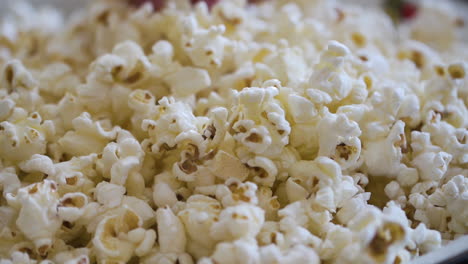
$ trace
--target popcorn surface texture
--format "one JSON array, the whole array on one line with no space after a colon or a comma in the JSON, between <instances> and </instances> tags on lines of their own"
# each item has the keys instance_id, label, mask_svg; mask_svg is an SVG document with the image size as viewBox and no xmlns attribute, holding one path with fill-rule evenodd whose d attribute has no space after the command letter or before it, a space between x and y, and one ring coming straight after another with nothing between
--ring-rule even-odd
<instances>
[{"instance_id":1,"label":"popcorn surface texture","mask_svg":"<svg viewBox=\"0 0 468 264\"><path fill-rule=\"evenodd\" d=\"M251 1L243 0L200 1L174 0L162 5L157 1L141 1L137 4L122 0L98 0L67 17L55 10L16 3L0 24L0 263L75 264L145 263L149 264L392 263L405 263L468 233L468 66L468 28L449 1L422 1L415 17L396 26L381 8L355 5L346 1L304 0Z\"/></svg>"}]
</instances>

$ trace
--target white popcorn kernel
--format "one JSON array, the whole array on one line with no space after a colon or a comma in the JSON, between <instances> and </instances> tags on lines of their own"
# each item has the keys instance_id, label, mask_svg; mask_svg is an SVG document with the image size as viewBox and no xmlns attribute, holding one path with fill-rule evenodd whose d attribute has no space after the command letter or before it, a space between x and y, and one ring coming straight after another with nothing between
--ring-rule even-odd
<instances>
[{"instance_id":1,"label":"white popcorn kernel","mask_svg":"<svg viewBox=\"0 0 468 264\"><path fill-rule=\"evenodd\" d=\"M141 197L144 195L145 191L145 180L141 174L137 172L131 172L126 180L126 185L127 193L128 195Z\"/></svg>"},{"instance_id":2,"label":"white popcorn kernel","mask_svg":"<svg viewBox=\"0 0 468 264\"><path fill-rule=\"evenodd\" d=\"M314 171L318 177L320 181L326 184L338 183L341 180L342 176L341 169L338 163L337 163L331 159L326 157L316 157L318 158L314 160L314 164L318 170L319 171ZM313 181L312 179L312 183L313 185Z\"/></svg>"},{"instance_id":3,"label":"white popcorn kernel","mask_svg":"<svg viewBox=\"0 0 468 264\"><path fill-rule=\"evenodd\" d=\"M1 83L2 87L7 88L10 92L21 88L30 90L37 86L37 81L33 77L31 73L27 70L19 60L12 60L5 64L2 70Z\"/></svg>"},{"instance_id":4,"label":"white popcorn kernel","mask_svg":"<svg viewBox=\"0 0 468 264\"><path fill-rule=\"evenodd\" d=\"M231 264L238 263L259 263L259 255L258 248L254 240L241 239L235 241L231 243L226 242L218 244L215 251L211 257L214 263L218 263L222 262Z\"/></svg>"},{"instance_id":5,"label":"white popcorn kernel","mask_svg":"<svg viewBox=\"0 0 468 264\"><path fill-rule=\"evenodd\" d=\"M175 96L180 97L188 96L188 95L196 93L207 88L211 85L211 80L207 70L190 67L184 67L179 70L171 74L167 75L164 79L166 83L170 86Z\"/></svg>"},{"instance_id":6,"label":"white popcorn kernel","mask_svg":"<svg viewBox=\"0 0 468 264\"><path fill-rule=\"evenodd\" d=\"M155 105L155 97L150 91L137 89L137 90L132 91L129 95L129 99L128 103L130 108L135 110L142 114L146 114L156 110Z\"/></svg>"},{"instance_id":7,"label":"white popcorn kernel","mask_svg":"<svg viewBox=\"0 0 468 264\"><path fill-rule=\"evenodd\" d=\"M236 178L240 180L240 181L244 181L249 175L249 171L247 167L237 158L224 151L220 150L215 156L212 163L208 168L218 178L226 180L230 178Z\"/></svg>"},{"instance_id":8,"label":"white popcorn kernel","mask_svg":"<svg viewBox=\"0 0 468 264\"><path fill-rule=\"evenodd\" d=\"M84 208L88 202L88 198L85 194L81 193L67 193L60 199L60 203L57 209L60 217L64 220L70 222L75 222L78 218L82 216L84 212Z\"/></svg>"},{"instance_id":9,"label":"white popcorn kernel","mask_svg":"<svg viewBox=\"0 0 468 264\"><path fill-rule=\"evenodd\" d=\"M15 102L13 100L6 98L2 99L0 99L0 120L4 120L8 118L11 114L15 106Z\"/></svg>"},{"instance_id":10,"label":"white popcorn kernel","mask_svg":"<svg viewBox=\"0 0 468 264\"><path fill-rule=\"evenodd\" d=\"M0 184L3 190L3 194L4 198L8 193L15 193L21 186L21 182L16 173L13 167L9 167L4 169L0 171Z\"/></svg>"},{"instance_id":11,"label":"white popcorn kernel","mask_svg":"<svg viewBox=\"0 0 468 264\"><path fill-rule=\"evenodd\" d=\"M317 191L315 198L316 203L328 210L332 211L333 213L335 210L335 199L333 190L329 187L325 187L320 189Z\"/></svg>"},{"instance_id":12,"label":"white popcorn kernel","mask_svg":"<svg viewBox=\"0 0 468 264\"><path fill-rule=\"evenodd\" d=\"M112 208L117 206L121 204L123 197L123 196L126 191L124 187L114 184L105 182L101 182L96 186L95 195L97 201L107 207Z\"/></svg>"},{"instance_id":13,"label":"white popcorn kernel","mask_svg":"<svg viewBox=\"0 0 468 264\"><path fill-rule=\"evenodd\" d=\"M276 165L269 159L264 157L256 156L255 158L250 160L247 162L248 166L253 167L255 172L256 169L260 171L261 171L259 175L255 175L254 180L256 182L260 184L268 187L272 187L277 175L278 171Z\"/></svg>"},{"instance_id":14,"label":"white popcorn kernel","mask_svg":"<svg viewBox=\"0 0 468 264\"><path fill-rule=\"evenodd\" d=\"M290 249L284 257L282 261L284 261L284 263L297 263L295 264L304 263L309 263L313 264L316 263L320 263L320 259L315 250L304 245L296 245Z\"/></svg>"},{"instance_id":15,"label":"white popcorn kernel","mask_svg":"<svg viewBox=\"0 0 468 264\"><path fill-rule=\"evenodd\" d=\"M31 172L38 171L48 175L53 175L57 172L55 172L55 168L53 162L49 157L44 155L35 154L30 157L30 159L26 161L19 164L19 165L21 169L22 170L26 172Z\"/></svg>"},{"instance_id":16,"label":"white popcorn kernel","mask_svg":"<svg viewBox=\"0 0 468 264\"><path fill-rule=\"evenodd\" d=\"M288 198L290 202L293 202L305 199L307 198L309 193L301 185L297 183L298 179L294 179L290 177L287 181L286 184L286 191Z\"/></svg>"},{"instance_id":17,"label":"white popcorn kernel","mask_svg":"<svg viewBox=\"0 0 468 264\"><path fill-rule=\"evenodd\" d=\"M319 181L318 177L311 173L318 169L317 168L314 163L313 161L309 161L301 160L292 165L289 169L289 173L293 179L298 179L301 184L306 184L307 187L315 187L315 186Z\"/></svg>"},{"instance_id":18,"label":"white popcorn kernel","mask_svg":"<svg viewBox=\"0 0 468 264\"><path fill-rule=\"evenodd\" d=\"M468 131L464 130L465 129L456 128L449 124L450 120L445 121L447 122L438 122L430 123L425 125L423 131L430 133L432 141L434 142L434 144L439 146L446 152L453 156L451 162L455 163L463 164L468 160L468 156L466 150L468 149L468 145L464 142L464 138L468 136ZM453 116L453 114L448 114L451 111L447 109L448 113L446 114L449 118Z\"/></svg>"},{"instance_id":19,"label":"white popcorn kernel","mask_svg":"<svg viewBox=\"0 0 468 264\"><path fill-rule=\"evenodd\" d=\"M277 196L273 196L273 193L271 189L266 187L261 187L257 190L258 206L260 206L265 212L265 219L268 220L272 220L277 218L277 212L281 205L280 204Z\"/></svg>"},{"instance_id":20,"label":"white popcorn kernel","mask_svg":"<svg viewBox=\"0 0 468 264\"><path fill-rule=\"evenodd\" d=\"M361 132L357 123L351 121L344 115L339 115L328 114L318 123L319 141L319 151L318 155L331 157L339 163L345 170L356 163L361 151L361 143L358 137L360 136Z\"/></svg>"},{"instance_id":21,"label":"white popcorn kernel","mask_svg":"<svg viewBox=\"0 0 468 264\"><path fill-rule=\"evenodd\" d=\"M187 250L197 258L203 256L204 252L209 252L215 247L215 241L209 236L205 234L210 234L210 227L214 224L216 219L218 219L222 206L216 199L201 195L192 195L187 201L186 207L178 215L185 227L188 239ZM195 249L191 251L191 247Z\"/></svg>"},{"instance_id":22,"label":"white popcorn kernel","mask_svg":"<svg viewBox=\"0 0 468 264\"><path fill-rule=\"evenodd\" d=\"M242 183L235 179L236 178L231 178L225 182L225 186L222 186L216 190L216 197L222 201L223 206L230 206L242 203L257 204L258 200L256 194L257 189L257 185L251 182Z\"/></svg>"},{"instance_id":23,"label":"white popcorn kernel","mask_svg":"<svg viewBox=\"0 0 468 264\"><path fill-rule=\"evenodd\" d=\"M358 196L346 201L342 204L342 206L337 213L337 218L340 222L341 223L347 223L357 214L365 208L366 204L366 200L364 200L362 195L358 195Z\"/></svg>"},{"instance_id":24,"label":"white popcorn kernel","mask_svg":"<svg viewBox=\"0 0 468 264\"><path fill-rule=\"evenodd\" d=\"M124 196L124 197L122 201L122 205L132 209L139 217L141 219L143 227L147 228L154 224L155 222L154 212L150 205L148 204L146 200L144 200L131 196Z\"/></svg>"},{"instance_id":25,"label":"white popcorn kernel","mask_svg":"<svg viewBox=\"0 0 468 264\"><path fill-rule=\"evenodd\" d=\"M225 25L212 26L207 29L202 28L197 22L197 21L192 15L183 20L184 29L185 33L182 37L182 45L194 64L201 67L220 67L224 56L224 50L228 40L222 36L225 30Z\"/></svg>"},{"instance_id":26,"label":"white popcorn kernel","mask_svg":"<svg viewBox=\"0 0 468 264\"><path fill-rule=\"evenodd\" d=\"M150 64L143 51L140 45L132 41L127 40L116 45L113 49L112 53L116 55L120 58L124 60L124 68L117 72L118 77L127 81L130 81L135 74L142 69L146 69L150 67Z\"/></svg>"},{"instance_id":27,"label":"white popcorn kernel","mask_svg":"<svg viewBox=\"0 0 468 264\"><path fill-rule=\"evenodd\" d=\"M413 168L403 168L399 173L397 176L397 180L400 185L405 186L411 186L415 184L418 180L419 178L417 169Z\"/></svg>"},{"instance_id":28,"label":"white popcorn kernel","mask_svg":"<svg viewBox=\"0 0 468 264\"><path fill-rule=\"evenodd\" d=\"M364 210L360 213L355 215L355 217L350 220L347 225L351 230L356 230L358 231L368 229L366 228L373 229L380 221L380 213L378 209L373 207L367 207L366 205L365 210Z\"/></svg>"},{"instance_id":29,"label":"white popcorn kernel","mask_svg":"<svg viewBox=\"0 0 468 264\"><path fill-rule=\"evenodd\" d=\"M281 218L280 225L280 230L285 233L285 245L288 247L299 244L307 245L308 247L317 248L321 242L319 238L315 236L307 229L297 223L293 218L289 217ZM324 228L324 226L321 227Z\"/></svg>"},{"instance_id":30,"label":"white popcorn kernel","mask_svg":"<svg viewBox=\"0 0 468 264\"><path fill-rule=\"evenodd\" d=\"M140 244L139 245L135 250L135 255L139 257L143 256L148 254L152 248L156 240L156 233L154 230L150 229L145 232L144 237Z\"/></svg>"},{"instance_id":31,"label":"white popcorn kernel","mask_svg":"<svg viewBox=\"0 0 468 264\"><path fill-rule=\"evenodd\" d=\"M290 227L289 222L292 221L297 224L302 226L306 224L308 221L308 217L305 210L305 205L306 201L296 201L298 202L291 203L286 206L280 210L279 210L278 214L280 218L284 219L288 219L284 221L287 225L285 226ZM280 228L281 230L281 225Z\"/></svg>"},{"instance_id":32,"label":"white popcorn kernel","mask_svg":"<svg viewBox=\"0 0 468 264\"><path fill-rule=\"evenodd\" d=\"M161 207L168 206L172 207L177 201L176 193L174 192L168 184L161 182L157 183L156 181L153 187L153 200L156 206Z\"/></svg>"},{"instance_id":33,"label":"white popcorn kernel","mask_svg":"<svg viewBox=\"0 0 468 264\"><path fill-rule=\"evenodd\" d=\"M272 143L272 139L267 128L263 126L258 127L253 127L253 123L239 121L234 124L234 129L243 131L243 127L248 128L248 131L242 132L235 135L234 134L234 138L239 141L248 148L255 153L258 154L264 153L271 144Z\"/></svg>"},{"instance_id":34,"label":"white popcorn kernel","mask_svg":"<svg viewBox=\"0 0 468 264\"><path fill-rule=\"evenodd\" d=\"M86 155L92 153L99 153L109 141L115 138L117 134L117 128L112 129L106 128L102 122L93 122L90 115L85 112L73 120L74 131L67 132L58 142L66 153L76 156ZM81 143L86 141L86 144Z\"/></svg>"},{"instance_id":35,"label":"white popcorn kernel","mask_svg":"<svg viewBox=\"0 0 468 264\"><path fill-rule=\"evenodd\" d=\"M396 181L392 181L386 185L384 189L385 194L391 199L394 200L398 197L404 195L404 192Z\"/></svg>"},{"instance_id":36,"label":"white popcorn kernel","mask_svg":"<svg viewBox=\"0 0 468 264\"><path fill-rule=\"evenodd\" d=\"M112 54L106 54L99 57L90 65L91 69L88 78L91 79L91 78L105 82L112 82L116 76L115 75L118 71L118 69L122 70L121 69L125 63L124 59Z\"/></svg>"},{"instance_id":37,"label":"white popcorn kernel","mask_svg":"<svg viewBox=\"0 0 468 264\"><path fill-rule=\"evenodd\" d=\"M57 207L59 204L57 189L55 182L48 180L42 181L19 189L17 195L11 200L18 202L21 207L16 223L17 226L26 237L33 241L39 254L43 255L47 254L53 243L55 237L55 233L60 227L61 223L60 219L57 215ZM34 224L30 223L34 220Z\"/></svg>"},{"instance_id":38,"label":"white popcorn kernel","mask_svg":"<svg viewBox=\"0 0 468 264\"><path fill-rule=\"evenodd\" d=\"M425 197L421 194L417 193L412 193L409 198L409 201L415 208L420 209L424 208L426 205L426 201Z\"/></svg>"},{"instance_id":39,"label":"white popcorn kernel","mask_svg":"<svg viewBox=\"0 0 468 264\"><path fill-rule=\"evenodd\" d=\"M66 187L72 187L76 188L80 187L85 188L86 183L90 189L89 184L90 183L88 177L92 178L97 175L94 167L97 156L96 154L90 154L92 155L78 157L74 157L68 161L58 163L54 164L55 172L56 173L49 176L50 178L55 180L59 185L69 185Z\"/></svg>"},{"instance_id":40,"label":"white popcorn kernel","mask_svg":"<svg viewBox=\"0 0 468 264\"><path fill-rule=\"evenodd\" d=\"M350 77L342 69L345 59L350 52L346 46L335 41L330 41L328 44L327 49L321 54L320 61L316 66L316 70L310 78L309 82L312 87L316 87L325 92L334 100L340 100L346 97L350 92L352 88L352 82Z\"/></svg>"},{"instance_id":41,"label":"white popcorn kernel","mask_svg":"<svg viewBox=\"0 0 468 264\"><path fill-rule=\"evenodd\" d=\"M429 195L428 199L430 203L436 206L443 207L441 206L446 206L446 198L441 189L437 189L433 194Z\"/></svg>"},{"instance_id":42,"label":"white popcorn kernel","mask_svg":"<svg viewBox=\"0 0 468 264\"><path fill-rule=\"evenodd\" d=\"M0 157L6 160L17 161L25 160L35 154L44 154L46 151L46 143L47 137L46 122L42 123L42 119L38 113L34 113L28 118L25 113L18 113L18 116L12 116L11 120L0 122Z\"/></svg>"},{"instance_id":43,"label":"white popcorn kernel","mask_svg":"<svg viewBox=\"0 0 468 264\"><path fill-rule=\"evenodd\" d=\"M153 153L157 153L161 151L161 147L165 145L165 148L170 149L176 146L178 142L184 140L186 136L196 134L200 137L196 141L203 141L202 136L198 134L197 124L199 120L194 115L191 108L188 104L181 101L176 102L174 98L169 98L165 97L158 101L160 116L156 121L148 119L143 120L142 125L143 131L147 131L150 137L150 143L152 143L151 150Z\"/></svg>"},{"instance_id":44,"label":"white popcorn kernel","mask_svg":"<svg viewBox=\"0 0 468 264\"><path fill-rule=\"evenodd\" d=\"M468 180L460 174L454 177L441 188L445 198L447 206L446 205L447 210L451 215L452 219L449 223L449 228L457 232L458 233L462 233L466 232L467 228L466 222L467 218L467 211L466 207L468 184ZM434 194L438 193L436 191Z\"/></svg>"},{"instance_id":45,"label":"white popcorn kernel","mask_svg":"<svg viewBox=\"0 0 468 264\"><path fill-rule=\"evenodd\" d=\"M220 213L219 220L211 226L210 234L214 239L223 240L233 240L241 238L251 238L257 235L264 221L264 213L262 209L256 206L245 204L239 204L241 205L232 206L225 209Z\"/></svg>"},{"instance_id":46,"label":"white popcorn kernel","mask_svg":"<svg viewBox=\"0 0 468 264\"><path fill-rule=\"evenodd\" d=\"M342 204L356 195L359 191L359 187L354 183L354 179L350 176L343 176L342 181L340 184L333 186L335 195L335 203L337 207L341 207Z\"/></svg>"},{"instance_id":47,"label":"white popcorn kernel","mask_svg":"<svg viewBox=\"0 0 468 264\"><path fill-rule=\"evenodd\" d=\"M131 242L135 243L139 243L140 242L144 239L145 235L145 231L147 231L143 228L137 228L128 232L128 238Z\"/></svg>"},{"instance_id":48,"label":"white popcorn kernel","mask_svg":"<svg viewBox=\"0 0 468 264\"><path fill-rule=\"evenodd\" d=\"M55 63L48 65L40 75L39 80L39 89L55 96L62 96L74 86L79 85L79 78L73 74L71 67L66 64L62 63Z\"/></svg>"},{"instance_id":49,"label":"white popcorn kernel","mask_svg":"<svg viewBox=\"0 0 468 264\"><path fill-rule=\"evenodd\" d=\"M244 146L249 152L270 157L278 156L289 141L289 136L291 129L289 124L285 117L285 113L281 106L279 101L275 98L279 93L278 88L274 87L258 88L260 87L246 87L240 92L235 94L237 104L232 108L237 114L239 120L233 124L233 138ZM261 114L259 118L258 113Z\"/></svg>"},{"instance_id":50,"label":"white popcorn kernel","mask_svg":"<svg viewBox=\"0 0 468 264\"><path fill-rule=\"evenodd\" d=\"M329 260L337 257L338 253L346 247L347 245L352 243L352 234L349 230L344 228L340 226L334 226L327 232L327 236L323 242L320 246L320 256L324 259Z\"/></svg>"},{"instance_id":51,"label":"white popcorn kernel","mask_svg":"<svg viewBox=\"0 0 468 264\"><path fill-rule=\"evenodd\" d=\"M368 142L364 151L364 159L370 174L377 176L383 175L392 176L397 174L400 168L400 161L402 156L401 147L402 142L404 142L404 129L405 123L401 121L397 121L393 126L386 137L376 141ZM376 155L375 153L381 153L380 155Z\"/></svg>"},{"instance_id":52,"label":"white popcorn kernel","mask_svg":"<svg viewBox=\"0 0 468 264\"><path fill-rule=\"evenodd\" d=\"M303 57L302 49L292 48L289 47L289 43L283 39L276 51L269 56L266 56L264 60L266 65L271 68L274 74L273 75L287 85L292 87L306 80L307 72L307 68L306 63Z\"/></svg>"},{"instance_id":53,"label":"white popcorn kernel","mask_svg":"<svg viewBox=\"0 0 468 264\"><path fill-rule=\"evenodd\" d=\"M293 94L288 95L288 103L289 111L293 118L295 123L305 123L310 122L311 119L317 115L317 111L313 103L301 96Z\"/></svg>"},{"instance_id":54,"label":"white popcorn kernel","mask_svg":"<svg viewBox=\"0 0 468 264\"><path fill-rule=\"evenodd\" d=\"M280 249L276 246L272 244L268 244L270 245L259 247L260 253L260 263L264 264L271 263L281 263L282 255Z\"/></svg>"},{"instance_id":55,"label":"white popcorn kernel","mask_svg":"<svg viewBox=\"0 0 468 264\"><path fill-rule=\"evenodd\" d=\"M441 49L446 49L452 46L456 37L455 27L453 25L454 13L453 7L448 5L444 5L444 3L432 4L426 4L421 5L421 13L415 20L411 30L411 34L414 39L419 41L422 43L427 43ZM434 34L438 34L440 37L434 37ZM431 20L436 17L437 21Z\"/></svg>"},{"instance_id":56,"label":"white popcorn kernel","mask_svg":"<svg viewBox=\"0 0 468 264\"><path fill-rule=\"evenodd\" d=\"M314 89L307 89L306 92L307 95L311 101L312 102L315 104L323 105L331 103L332 99L330 95L320 90Z\"/></svg>"},{"instance_id":57,"label":"white popcorn kernel","mask_svg":"<svg viewBox=\"0 0 468 264\"><path fill-rule=\"evenodd\" d=\"M128 194L137 196L142 194L144 187L144 181L141 174L137 172L141 167L143 161L144 153L138 141L126 130L119 130L116 143L112 142L108 144L104 149L101 157L97 162L96 167L102 172L104 177L111 179L111 183L122 185L126 185Z\"/></svg>"},{"instance_id":58,"label":"white popcorn kernel","mask_svg":"<svg viewBox=\"0 0 468 264\"><path fill-rule=\"evenodd\" d=\"M279 230L279 226L278 222L271 221L267 221L263 224L262 228L257 236L257 238L259 245L274 245L282 248L285 244L284 243L284 234Z\"/></svg>"},{"instance_id":59,"label":"white popcorn kernel","mask_svg":"<svg viewBox=\"0 0 468 264\"><path fill-rule=\"evenodd\" d=\"M97 255L98 261L105 261L109 260L126 262L130 259L136 246L131 241L124 239L124 234L126 235L129 231L133 230L141 226L141 219L131 209L124 208L123 210L119 210L115 215L111 215L104 218L99 222L94 236L92 242Z\"/></svg>"},{"instance_id":60,"label":"white popcorn kernel","mask_svg":"<svg viewBox=\"0 0 468 264\"><path fill-rule=\"evenodd\" d=\"M448 167L448 165L452 159L452 155L444 152L440 152L436 153L432 152L426 152L419 155L413 159L412 164L419 170L421 179L426 180L438 180L442 178L446 171Z\"/></svg>"},{"instance_id":61,"label":"white popcorn kernel","mask_svg":"<svg viewBox=\"0 0 468 264\"><path fill-rule=\"evenodd\" d=\"M169 41L161 40L155 43L152 47L153 55L150 59L155 60L153 61L157 63L165 66L170 64L172 61L174 54L174 49L172 45Z\"/></svg>"},{"instance_id":62,"label":"white popcorn kernel","mask_svg":"<svg viewBox=\"0 0 468 264\"><path fill-rule=\"evenodd\" d=\"M27 253L16 251L12 253L11 254L11 260L6 259L4 260L2 259L1 261L9 264L16 263L35 263L33 259L32 261L30 257Z\"/></svg>"},{"instance_id":63,"label":"white popcorn kernel","mask_svg":"<svg viewBox=\"0 0 468 264\"><path fill-rule=\"evenodd\" d=\"M187 239L185 234L184 227L182 223L177 216L174 215L170 208L159 208L156 212L156 219L158 226L158 241L160 248L161 252L166 253L182 253L185 251L186 241Z\"/></svg>"},{"instance_id":64,"label":"white popcorn kernel","mask_svg":"<svg viewBox=\"0 0 468 264\"><path fill-rule=\"evenodd\" d=\"M441 237L439 232L432 230L427 229L425 225L422 223L417 226L417 227L412 233L412 240L415 241L418 246L422 252L427 252L436 248L440 247L441 243Z\"/></svg>"}]
</instances>

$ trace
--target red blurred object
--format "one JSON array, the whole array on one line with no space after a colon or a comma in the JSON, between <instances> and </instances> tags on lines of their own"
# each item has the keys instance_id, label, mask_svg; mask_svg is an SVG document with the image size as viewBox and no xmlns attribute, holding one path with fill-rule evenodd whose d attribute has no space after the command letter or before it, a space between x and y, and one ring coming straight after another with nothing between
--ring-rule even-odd
<instances>
[{"instance_id":1,"label":"red blurred object","mask_svg":"<svg viewBox=\"0 0 468 264\"><path fill-rule=\"evenodd\" d=\"M148 2L152 4L155 11L159 11L159 10L163 9L167 1L168 0L129 0L129 3L134 6L138 7Z\"/></svg>"},{"instance_id":2,"label":"red blurred object","mask_svg":"<svg viewBox=\"0 0 468 264\"><path fill-rule=\"evenodd\" d=\"M415 4L411 3L404 3L401 8L400 11L401 15L403 18L404 19L409 19L413 18L417 14L418 8Z\"/></svg>"}]
</instances>

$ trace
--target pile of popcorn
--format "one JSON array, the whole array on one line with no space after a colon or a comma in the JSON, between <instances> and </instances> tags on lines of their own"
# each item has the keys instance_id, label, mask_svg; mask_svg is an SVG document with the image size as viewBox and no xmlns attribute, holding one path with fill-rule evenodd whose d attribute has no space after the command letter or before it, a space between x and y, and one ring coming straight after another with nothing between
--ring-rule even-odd
<instances>
[{"instance_id":1,"label":"pile of popcorn","mask_svg":"<svg viewBox=\"0 0 468 264\"><path fill-rule=\"evenodd\" d=\"M65 16L54 9L36 9L24 3L16 4L0 25L0 263L82 264L93 263L219 264L320 263L405 263L468 233L468 46L461 38L468 33L454 6L448 1L423 1L415 18L396 27L382 9L326 0L266 1L224 0L209 6L205 1L173 0L156 12L150 2L135 6L124 0L93 0L87 9Z\"/></svg>"}]
</instances>

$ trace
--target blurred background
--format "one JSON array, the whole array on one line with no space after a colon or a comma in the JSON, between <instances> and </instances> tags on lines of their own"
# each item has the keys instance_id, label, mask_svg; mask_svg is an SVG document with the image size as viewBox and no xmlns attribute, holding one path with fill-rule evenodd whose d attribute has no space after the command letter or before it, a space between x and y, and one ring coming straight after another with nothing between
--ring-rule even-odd
<instances>
[{"instance_id":1,"label":"blurred background","mask_svg":"<svg viewBox=\"0 0 468 264\"><path fill-rule=\"evenodd\" d=\"M36 6L47 5L54 6L59 8L67 12L77 8L84 7L89 0L23 0L31 3ZM393 0L338 0L341 1L352 2L362 4L362 5L373 6L383 5L384 3L395 2L400 2ZM19 1L17 0L0 0L0 13L5 12L7 9L8 4L14 3ZM464 3L467 5L462 5L463 11L468 15L468 0L437 0L440 1L452 1L458 3ZM422 2L428 0L411 0L406 2L410 2L415 3Z\"/></svg>"}]
</instances>

